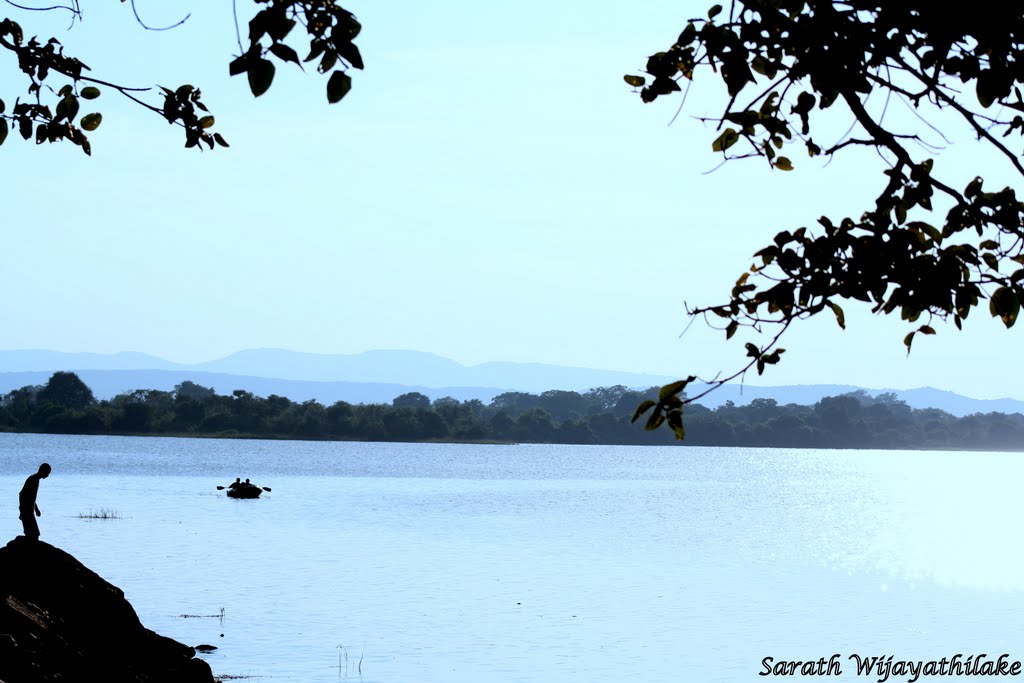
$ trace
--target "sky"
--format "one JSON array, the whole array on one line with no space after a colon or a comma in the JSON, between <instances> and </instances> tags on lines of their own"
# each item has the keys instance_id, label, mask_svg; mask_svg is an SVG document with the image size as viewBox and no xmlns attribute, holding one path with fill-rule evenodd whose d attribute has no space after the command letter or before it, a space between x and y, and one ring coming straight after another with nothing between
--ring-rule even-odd
<instances>
[{"instance_id":1,"label":"sky","mask_svg":"<svg viewBox=\"0 0 1024 683\"><path fill-rule=\"evenodd\" d=\"M621 77L641 72L649 54L668 47L689 18L706 14L706 3L650 0L616 8L581 2L346 2L365 27L357 41L367 69L352 72L353 89L340 104L327 105L324 76L279 63L271 91L255 100L244 77L229 78L226 65L238 52L230 3L141 0L136 5L147 24L158 26L191 15L180 28L156 34L138 27L127 3L90 3L82 22L69 29L66 15L3 9L31 35L55 36L99 78L134 86L196 84L231 147L204 153L183 149L180 131L108 89L93 104L104 116L88 158L72 145L33 145L12 134L0 149L5 171L0 186L0 269L7 291L0 301L0 348L98 352L141 351L183 363L211 360L242 349L270 347L317 353L356 353L377 348L434 352L466 364L494 361L536 362L681 376L729 374L743 364L743 342L686 316L685 306L724 302L734 281L776 232L869 209L882 182L880 158L853 149L830 163L794 155L795 171L774 173L759 159L722 165L710 148L717 132L696 118L718 114L725 101L711 74L699 77L674 123L679 97L645 105ZM962 332L941 324L937 336L917 339L909 357L901 340L912 328L849 301L845 332L823 316L788 331L783 362L749 384L852 384L877 389L931 386L979 398L1023 398L1019 329L1006 330L982 307L972 314ZM994 184L1016 181L964 131L944 128L950 140L938 159L961 187L979 172ZM0 53L0 95L10 106L25 87L10 55ZM256 5L238 1L243 33ZM836 120L837 137L848 122Z\"/></svg>"}]
</instances>

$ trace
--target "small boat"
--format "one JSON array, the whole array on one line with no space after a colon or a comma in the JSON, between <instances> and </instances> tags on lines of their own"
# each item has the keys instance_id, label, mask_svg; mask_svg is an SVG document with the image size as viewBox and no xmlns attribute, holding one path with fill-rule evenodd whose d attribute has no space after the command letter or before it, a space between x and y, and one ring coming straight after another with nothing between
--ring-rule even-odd
<instances>
[{"instance_id":1,"label":"small boat","mask_svg":"<svg viewBox=\"0 0 1024 683\"><path fill-rule=\"evenodd\" d=\"M246 485L244 484L238 487L226 489L226 494L228 497L244 499L252 499L259 498L263 490L259 487L251 484Z\"/></svg>"},{"instance_id":2,"label":"small boat","mask_svg":"<svg viewBox=\"0 0 1024 683\"><path fill-rule=\"evenodd\" d=\"M237 480L228 486L217 486L217 490L225 490L228 497L240 499L258 499L263 491L271 492L270 487L261 487L251 483L247 479L246 483L236 479Z\"/></svg>"}]
</instances>

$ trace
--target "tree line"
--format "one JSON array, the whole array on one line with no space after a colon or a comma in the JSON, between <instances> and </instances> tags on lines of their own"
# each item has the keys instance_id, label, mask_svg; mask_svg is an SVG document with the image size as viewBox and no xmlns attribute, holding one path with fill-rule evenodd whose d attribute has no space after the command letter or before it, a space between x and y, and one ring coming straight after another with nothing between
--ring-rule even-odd
<instances>
[{"instance_id":1,"label":"tree line","mask_svg":"<svg viewBox=\"0 0 1024 683\"><path fill-rule=\"evenodd\" d=\"M187 380L170 391L136 390L98 401L88 386L73 372L57 372L42 386L26 386L0 396L0 431L73 434L158 435L384 441L430 441L650 445L674 444L663 433L647 431L632 419L639 403L657 397L658 388L639 391L620 386L597 388L584 392L553 390L541 393L505 392L486 404L479 400L460 401L449 397L432 400L419 392L404 393L389 404L352 404L342 401L326 406L314 400L296 402L281 396L261 397L240 389L226 396ZM956 417L938 409L914 409L890 393L874 397L860 391L822 399L813 405L779 404L774 399L756 399L744 406L728 402L714 410L697 404L687 406L687 439L682 445L765 447L992 450L1024 450L1024 414L990 413Z\"/></svg>"}]
</instances>

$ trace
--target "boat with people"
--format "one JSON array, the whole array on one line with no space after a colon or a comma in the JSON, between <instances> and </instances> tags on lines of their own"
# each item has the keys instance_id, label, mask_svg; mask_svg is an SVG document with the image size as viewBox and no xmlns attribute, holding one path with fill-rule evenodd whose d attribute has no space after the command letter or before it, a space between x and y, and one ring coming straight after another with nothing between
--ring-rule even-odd
<instances>
[{"instance_id":1,"label":"boat with people","mask_svg":"<svg viewBox=\"0 0 1024 683\"><path fill-rule=\"evenodd\" d=\"M270 487L261 487L252 483L247 478L243 483L239 477L234 482L227 486L218 486L217 490L225 490L228 497L240 499L254 499L259 498L263 491L271 491Z\"/></svg>"}]
</instances>

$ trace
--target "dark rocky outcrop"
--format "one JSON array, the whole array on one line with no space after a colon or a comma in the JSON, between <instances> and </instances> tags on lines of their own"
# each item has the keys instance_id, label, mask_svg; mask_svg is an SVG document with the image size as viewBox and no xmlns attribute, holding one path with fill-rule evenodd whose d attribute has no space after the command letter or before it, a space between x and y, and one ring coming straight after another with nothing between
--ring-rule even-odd
<instances>
[{"instance_id":1,"label":"dark rocky outcrop","mask_svg":"<svg viewBox=\"0 0 1024 683\"><path fill-rule=\"evenodd\" d=\"M208 663L195 658L195 649L144 628L122 590L107 582L69 554L44 542L31 542L20 536L0 549L0 683L25 683L99 681L110 683L214 683Z\"/></svg>"}]
</instances>

